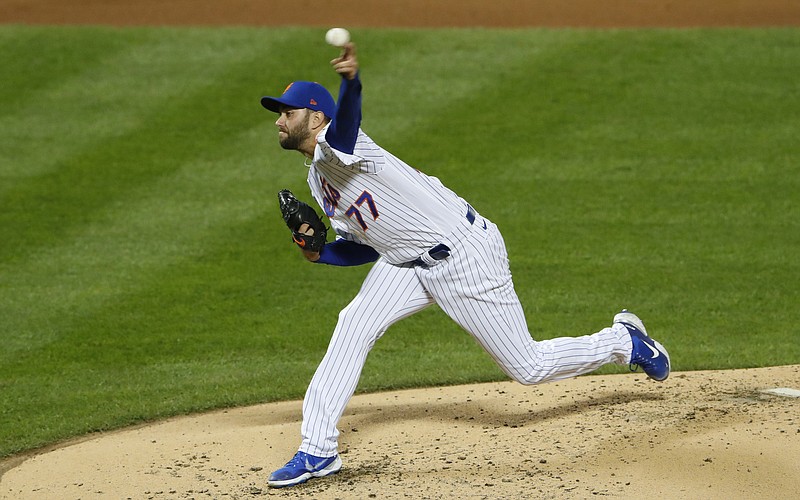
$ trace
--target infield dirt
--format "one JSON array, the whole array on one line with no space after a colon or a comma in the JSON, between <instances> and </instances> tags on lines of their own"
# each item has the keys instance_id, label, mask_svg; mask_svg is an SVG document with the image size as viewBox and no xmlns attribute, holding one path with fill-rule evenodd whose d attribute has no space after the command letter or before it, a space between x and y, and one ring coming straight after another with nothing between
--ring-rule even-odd
<instances>
[{"instance_id":1,"label":"infield dirt","mask_svg":"<svg viewBox=\"0 0 800 500\"><path fill-rule=\"evenodd\" d=\"M533 387L508 382L356 395L340 423L343 470L338 474L284 490L266 488L268 474L292 456L299 442L301 401L276 403L171 419L162 423L91 436L28 458L18 457L0 481L0 496L10 499L171 498L248 498L261 495L294 498L486 498L636 498L645 490L651 498L720 499L793 498L800 489L800 399L761 393L775 387L800 388L800 365L750 370L679 372L663 383L654 382L639 374L586 377Z\"/></svg>"},{"instance_id":2,"label":"infield dirt","mask_svg":"<svg viewBox=\"0 0 800 500\"><path fill-rule=\"evenodd\" d=\"M800 490L800 399L761 392L773 388L800 388L800 365L757 369L674 373L665 383L654 383L641 374L585 377L531 388L508 382L358 395L351 401L340 424L343 470L339 474L285 490L266 489L267 475L291 457L299 442L301 401L268 404L167 420L160 423L91 436L0 462L0 497L9 499L130 498L249 498L262 495L295 498L532 498L649 497L698 499L791 498ZM800 4L792 0L658 0L651 2L640 0L541 0L353 1L196 0L10 0L0 5L0 23L151 25L199 25L426 26L552 26L611 27L644 26L800 26Z\"/></svg>"}]
</instances>

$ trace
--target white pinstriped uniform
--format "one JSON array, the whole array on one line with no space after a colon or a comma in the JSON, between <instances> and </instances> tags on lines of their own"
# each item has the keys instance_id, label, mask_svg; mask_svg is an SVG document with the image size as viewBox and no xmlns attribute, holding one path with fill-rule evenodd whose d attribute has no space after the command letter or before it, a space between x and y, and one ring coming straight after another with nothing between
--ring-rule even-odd
<instances>
[{"instance_id":1,"label":"white pinstriped uniform","mask_svg":"<svg viewBox=\"0 0 800 500\"><path fill-rule=\"evenodd\" d=\"M568 378L592 371L607 363L627 364L630 360L632 345L628 332L620 323L588 336L560 338L536 342L531 338L522 308L513 286L505 244L495 224L477 214L472 224L467 218L468 204L435 178L424 175L382 149L360 130L353 155L333 150L325 140L326 128L319 136L308 180L313 195L328 216L338 236L373 247L381 256L368 274L357 296L341 312L326 354L311 381L304 400L301 451L321 458L337 454L338 421L355 390L369 351L390 325L435 303L480 344L512 379L525 385ZM450 256L440 261L429 259L426 251L442 242L450 249ZM430 267L406 264L423 255Z\"/></svg>"}]
</instances>

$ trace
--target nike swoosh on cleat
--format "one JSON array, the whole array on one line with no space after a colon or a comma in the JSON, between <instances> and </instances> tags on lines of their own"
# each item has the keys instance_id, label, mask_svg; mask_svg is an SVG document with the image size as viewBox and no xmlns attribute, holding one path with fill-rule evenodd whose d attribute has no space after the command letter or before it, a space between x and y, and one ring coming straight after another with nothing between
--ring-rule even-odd
<instances>
[{"instance_id":1,"label":"nike swoosh on cleat","mask_svg":"<svg viewBox=\"0 0 800 500\"><path fill-rule=\"evenodd\" d=\"M644 343L652 352L653 354L652 359L659 357L660 353L658 350L646 343Z\"/></svg>"}]
</instances>

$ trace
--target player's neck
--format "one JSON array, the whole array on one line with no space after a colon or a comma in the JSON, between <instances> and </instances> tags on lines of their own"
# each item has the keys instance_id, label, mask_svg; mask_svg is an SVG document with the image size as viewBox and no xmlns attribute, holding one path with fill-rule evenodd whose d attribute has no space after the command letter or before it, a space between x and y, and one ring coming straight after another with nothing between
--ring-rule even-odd
<instances>
[{"instance_id":1,"label":"player's neck","mask_svg":"<svg viewBox=\"0 0 800 500\"><path fill-rule=\"evenodd\" d=\"M313 159L315 148L316 150L317 138L321 130L319 130L310 137L302 144L300 146L297 150L302 154L309 160Z\"/></svg>"},{"instance_id":2,"label":"player's neck","mask_svg":"<svg viewBox=\"0 0 800 500\"><path fill-rule=\"evenodd\" d=\"M316 142L312 142L314 143L309 143L301 145L297 150L307 159L313 159L313 154L316 146Z\"/></svg>"}]
</instances>

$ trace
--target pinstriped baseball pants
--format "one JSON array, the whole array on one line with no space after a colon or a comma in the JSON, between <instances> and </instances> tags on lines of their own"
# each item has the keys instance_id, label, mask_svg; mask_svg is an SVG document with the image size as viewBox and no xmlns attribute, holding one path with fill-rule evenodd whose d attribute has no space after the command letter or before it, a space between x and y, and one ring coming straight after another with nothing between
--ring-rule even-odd
<instances>
[{"instance_id":1,"label":"pinstriped baseball pants","mask_svg":"<svg viewBox=\"0 0 800 500\"><path fill-rule=\"evenodd\" d=\"M514 289L504 242L496 226L480 216L475 224L466 229L448 258L429 268L417 266L396 266L379 259L368 274L357 296L341 312L326 354L312 379L304 399L301 451L320 457L332 456L337 453L338 435L337 424L355 390L369 351L390 325L435 303L479 343L510 378L524 384L533 384L569 378L592 371L607 363L628 364L632 347L628 332L618 324L591 335L535 341L531 338L521 305Z\"/></svg>"}]
</instances>

